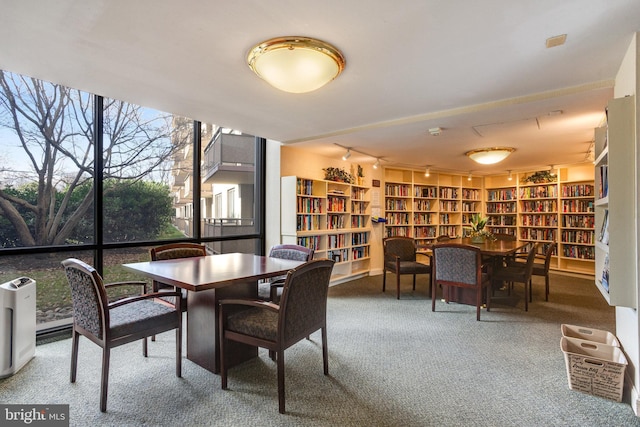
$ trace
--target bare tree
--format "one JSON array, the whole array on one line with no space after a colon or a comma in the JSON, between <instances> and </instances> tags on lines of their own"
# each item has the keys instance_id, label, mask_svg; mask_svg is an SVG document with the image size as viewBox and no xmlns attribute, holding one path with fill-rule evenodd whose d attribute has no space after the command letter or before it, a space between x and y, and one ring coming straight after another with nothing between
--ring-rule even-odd
<instances>
[{"instance_id":1,"label":"bare tree","mask_svg":"<svg viewBox=\"0 0 640 427\"><path fill-rule=\"evenodd\" d=\"M13 226L23 246L43 246L64 244L80 221L86 216L93 204L95 168L94 149L94 102L91 94L0 70L0 128L15 135L11 141L0 140L2 144L14 143L20 147L31 174L30 180L37 183L37 203L17 198L0 187L0 211ZM116 100L104 99L103 157L104 161L103 177L132 180L151 179L154 174L164 175L171 166L172 155L188 142L182 131L172 126L172 116ZM91 189L78 204L69 205L74 191L88 182ZM19 210L30 212L34 219L31 224ZM3 168L5 177L11 168Z\"/></svg>"}]
</instances>

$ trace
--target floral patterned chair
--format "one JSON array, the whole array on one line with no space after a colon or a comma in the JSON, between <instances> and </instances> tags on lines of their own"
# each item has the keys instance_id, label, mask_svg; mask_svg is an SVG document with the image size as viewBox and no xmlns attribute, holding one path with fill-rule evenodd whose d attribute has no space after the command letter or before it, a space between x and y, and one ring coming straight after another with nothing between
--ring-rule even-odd
<instances>
[{"instance_id":1,"label":"floral patterned chair","mask_svg":"<svg viewBox=\"0 0 640 427\"><path fill-rule=\"evenodd\" d=\"M491 295L491 283L487 274L482 272L482 258L480 249L471 245L451 243L440 243L433 246L433 268L434 284L432 292L432 311L435 311L438 285L442 286L445 301L449 302L449 287L457 287L475 290L477 319L479 322L481 308L483 304L483 291L486 291L486 299L487 311L490 311Z\"/></svg>"},{"instance_id":2,"label":"floral patterned chair","mask_svg":"<svg viewBox=\"0 0 640 427\"><path fill-rule=\"evenodd\" d=\"M303 246L290 244L279 244L272 247L268 256L270 257L281 259L294 260L307 262L313 259L314 250ZM258 298L262 300L271 301L277 304L282 293L282 289L286 276L280 276L259 284L258 287Z\"/></svg>"},{"instance_id":3,"label":"floral patterned chair","mask_svg":"<svg viewBox=\"0 0 640 427\"><path fill-rule=\"evenodd\" d=\"M106 412L110 352L112 348L138 340L143 339L143 356L147 357L147 337L170 330L176 329L176 376L181 378L182 336L182 314L180 308L181 299L179 292L171 292L166 294L177 298L178 307L172 308L157 302L158 293L146 294L146 282L124 282L105 284L95 269L80 260L70 258L62 261L70 287L74 313L73 320L70 382L74 383L76 379L79 339L81 334L103 349L100 395L100 411ZM109 303L106 292L107 288L132 285L141 286L143 295L123 299Z\"/></svg>"}]
</instances>

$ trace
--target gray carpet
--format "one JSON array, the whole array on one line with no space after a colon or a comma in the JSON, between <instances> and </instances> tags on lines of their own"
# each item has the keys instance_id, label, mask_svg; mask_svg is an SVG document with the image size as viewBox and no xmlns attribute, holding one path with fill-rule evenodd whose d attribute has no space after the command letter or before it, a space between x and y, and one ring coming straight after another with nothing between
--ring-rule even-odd
<instances>
[{"instance_id":1,"label":"gray carpet","mask_svg":"<svg viewBox=\"0 0 640 427\"><path fill-rule=\"evenodd\" d=\"M287 415L278 414L275 365L261 349L260 357L230 371L229 391L221 391L219 378L184 359L182 379L174 376L174 333L161 334L156 343L150 343L150 357L143 359L139 342L113 350L107 414L99 412L99 382L100 348L81 338L77 384L69 384L70 339L37 346L36 358L14 376L0 381L0 400L4 403L44 404L69 403L71 425L156 426L299 426L640 426L630 406L568 389L564 357L559 347L561 322L614 331L614 310L605 303L590 280L553 275L549 302L544 302L541 281L535 277L534 300L526 314L522 299L497 294L491 312L482 311L482 322L475 321L475 307L438 302L433 314L425 282L419 282L416 292L404 277L401 301L395 300L395 288L381 293L381 275L331 287L329 302L329 377L323 376L319 332L286 351ZM522 295L522 287L516 287L515 295Z\"/></svg>"}]
</instances>

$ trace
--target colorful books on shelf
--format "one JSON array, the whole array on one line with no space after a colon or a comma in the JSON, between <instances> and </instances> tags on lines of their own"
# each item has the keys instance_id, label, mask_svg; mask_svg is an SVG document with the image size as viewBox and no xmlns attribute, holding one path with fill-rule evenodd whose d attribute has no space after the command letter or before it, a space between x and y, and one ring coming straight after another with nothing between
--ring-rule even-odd
<instances>
[{"instance_id":1,"label":"colorful books on shelf","mask_svg":"<svg viewBox=\"0 0 640 427\"><path fill-rule=\"evenodd\" d=\"M599 182L599 192L598 197L603 198L607 197L608 193L608 165L603 165L598 168L599 170L599 177L598 175Z\"/></svg>"}]
</instances>

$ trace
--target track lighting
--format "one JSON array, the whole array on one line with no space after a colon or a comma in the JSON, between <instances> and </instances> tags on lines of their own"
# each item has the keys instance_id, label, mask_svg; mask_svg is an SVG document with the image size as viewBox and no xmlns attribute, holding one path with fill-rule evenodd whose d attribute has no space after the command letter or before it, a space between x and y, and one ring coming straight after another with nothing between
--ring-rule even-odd
<instances>
[{"instance_id":1,"label":"track lighting","mask_svg":"<svg viewBox=\"0 0 640 427\"><path fill-rule=\"evenodd\" d=\"M425 172L425 177L429 177L430 175L430 168L428 167L426 167Z\"/></svg>"},{"instance_id":2,"label":"track lighting","mask_svg":"<svg viewBox=\"0 0 640 427\"><path fill-rule=\"evenodd\" d=\"M471 181L472 179L472 175L470 171L467 178L468 181Z\"/></svg>"},{"instance_id":3,"label":"track lighting","mask_svg":"<svg viewBox=\"0 0 640 427\"><path fill-rule=\"evenodd\" d=\"M512 176L512 171L509 170L508 173L508 178L506 178L510 181L512 181L513 177Z\"/></svg>"},{"instance_id":4,"label":"track lighting","mask_svg":"<svg viewBox=\"0 0 640 427\"><path fill-rule=\"evenodd\" d=\"M346 160L351 156L350 149L347 149L347 152L343 155L342 159L345 160Z\"/></svg>"},{"instance_id":5,"label":"track lighting","mask_svg":"<svg viewBox=\"0 0 640 427\"><path fill-rule=\"evenodd\" d=\"M375 160L377 161L373 164L373 168L375 169L379 169L378 168L380 165L380 160L378 159Z\"/></svg>"}]
</instances>

